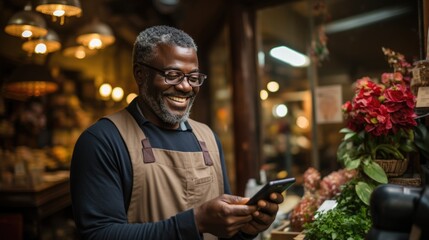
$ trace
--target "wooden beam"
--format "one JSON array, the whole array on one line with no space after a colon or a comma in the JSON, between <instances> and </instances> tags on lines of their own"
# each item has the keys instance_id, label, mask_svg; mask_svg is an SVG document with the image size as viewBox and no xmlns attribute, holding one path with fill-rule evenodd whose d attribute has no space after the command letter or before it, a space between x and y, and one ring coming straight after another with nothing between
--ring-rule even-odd
<instances>
[{"instance_id":1,"label":"wooden beam","mask_svg":"<svg viewBox=\"0 0 429 240\"><path fill-rule=\"evenodd\" d=\"M256 41L255 16L255 11L237 2L232 2L231 5L232 10L229 18L230 24L230 42L232 69L233 98L234 134L234 144L236 179L236 186L237 194L243 195L246 183L249 178L257 178L259 172L260 148L260 141L259 126L260 120L257 81Z\"/></svg>"},{"instance_id":2,"label":"wooden beam","mask_svg":"<svg viewBox=\"0 0 429 240\"><path fill-rule=\"evenodd\" d=\"M428 54L427 49L428 37L429 19L429 2L424 0L420 0L423 12L423 17L422 15L423 21L423 34L422 38L423 38L422 46L424 55L421 57L427 57Z\"/></svg>"}]
</instances>

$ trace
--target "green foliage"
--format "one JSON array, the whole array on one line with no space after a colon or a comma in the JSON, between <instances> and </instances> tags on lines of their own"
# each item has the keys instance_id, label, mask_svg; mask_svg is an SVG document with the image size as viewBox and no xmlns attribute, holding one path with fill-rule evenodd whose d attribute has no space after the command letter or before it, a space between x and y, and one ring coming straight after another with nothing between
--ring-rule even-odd
<instances>
[{"instance_id":1,"label":"green foliage","mask_svg":"<svg viewBox=\"0 0 429 240\"><path fill-rule=\"evenodd\" d=\"M347 165L347 161L356 160L362 157L371 157L371 159L396 159L401 160L405 158L404 153L416 152L417 148L414 139L414 132L410 130L399 129L397 135L387 136L382 136L374 137L367 134L363 131L357 133L352 130L347 128L343 128L339 132L345 134L343 140L339 146L337 153L338 159L343 162L346 167ZM427 140L429 141L429 136ZM422 133L424 135L423 130Z\"/></svg>"},{"instance_id":2,"label":"green foliage","mask_svg":"<svg viewBox=\"0 0 429 240\"><path fill-rule=\"evenodd\" d=\"M368 205L370 196L376 185L380 184L384 184L388 182L387 176L383 169L374 161L377 156L387 158L392 156L396 159L403 159L404 157L398 149L398 146L390 144L381 144L374 141L369 141L368 136L364 131L357 133L352 130L347 128L344 128L339 131L344 134L344 138L339 147L337 153L337 159L344 165L346 169L356 169L359 173L359 183L356 184L355 190L357 195L362 202Z\"/></svg>"},{"instance_id":3,"label":"green foliage","mask_svg":"<svg viewBox=\"0 0 429 240\"><path fill-rule=\"evenodd\" d=\"M375 181L379 183L386 184L388 181L387 177L384 171L376 162L372 161L368 161L363 163L363 170L366 175Z\"/></svg>"},{"instance_id":4,"label":"green foliage","mask_svg":"<svg viewBox=\"0 0 429 240\"><path fill-rule=\"evenodd\" d=\"M316 213L316 218L313 222L305 224L304 227L305 239L310 240L329 240L333 239L344 240L363 240L365 237L371 226L371 219L369 213L369 206L360 201L357 195L355 189L358 183L356 179L344 185L341 193L337 198L337 207L324 213Z\"/></svg>"},{"instance_id":5,"label":"green foliage","mask_svg":"<svg viewBox=\"0 0 429 240\"><path fill-rule=\"evenodd\" d=\"M369 205L370 198L371 194L374 189L374 186L362 181L361 181L356 184L355 189L356 193L360 200L367 205Z\"/></svg>"},{"instance_id":6,"label":"green foliage","mask_svg":"<svg viewBox=\"0 0 429 240\"><path fill-rule=\"evenodd\" d=\"M337 208L342 209L348 213L353 214L351 213L357 212L360 208L364 207L368 207L361 201L357 198L357 193L355 190L356 186L360 183L357 179L353 179L341 187L341 192L336 198L337 204Z\"/></svg>"},{"instance_id":7,"label":"green foliage","mask_svg":"<svg viewBox=\"0 0 429 240\"><path fill-rule=\"evenodd\" d=\"M427 127L422 123L418 123L414 130L415 136L415 144L418 150L424 157L429 159L429 135Z\"/></svg>"},{"instance_id":8,"label":"green foliage","mask_svg":"<svg viewBox=\"0 0 429 240\"><path fill-rule=\"evenodd\" d=\"M367 211L365 208L361 208L360 211L353 215L349 215L342 211L335 209L330 210L322 214L319 213L315 216L317 217L315 221L309 224L310 226L305 232L306 239L311 240L329 240L333 239L344 240L363 240L371 226L371 221L367 219Z\"/></svg>"}]
</instances>

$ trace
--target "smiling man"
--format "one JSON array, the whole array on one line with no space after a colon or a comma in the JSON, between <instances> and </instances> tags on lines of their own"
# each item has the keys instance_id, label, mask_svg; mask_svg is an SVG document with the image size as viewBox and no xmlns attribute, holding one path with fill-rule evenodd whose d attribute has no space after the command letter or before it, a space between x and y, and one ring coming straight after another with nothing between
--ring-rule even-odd
<instances>
[{"instance_id":1,"label":"smiling man","mask_svg":"<svg viewBox=\"0 0 429 240\"><path fill-rule=\"evenodd\" d=\"M279 194L272 194L270 201L260 200L257 206L245 205L248 199L231 195L221 146L217 137L207 125L188 119L194 101L207 76L200 72L197 54L197 48L192 38L181 30L166 26L155 26L145 30L138 35L133 52L133 74L139 89L139 95L127 108L101 119L82 133L75 146L70 172L72 204L77 229L82 239L215 239L219 238L242 239L252 239L260 232L268 228L274 220L283 197Z\"/></svg>"}]
</instances>

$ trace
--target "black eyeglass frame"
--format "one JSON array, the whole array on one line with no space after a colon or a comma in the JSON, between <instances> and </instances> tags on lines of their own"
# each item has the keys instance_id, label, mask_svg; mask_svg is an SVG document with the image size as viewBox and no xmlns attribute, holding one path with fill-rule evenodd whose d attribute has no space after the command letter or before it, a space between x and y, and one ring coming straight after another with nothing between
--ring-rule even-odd
<instances>
[{"instance_id":1,"label":"black eyeglass frame","mask_svg":"<svg viewBox=\"0 0 429 240\"><path fill-rule=\"evenodd\" d=\"M185 76L187 80L189 85L193 87L197 87L201 86L204 82L205 79L207 79L207 75L199 72L194 72L186 74L179 70L172 70L174 69L168 70L162 70L143 62L140 63L140 64L150 69L155 71L165 78L164 79L165 83L174 86L179 84L182 83L185 78ZM180 73L181 77L180 76L178 80L171 80L167 79L168 72L170 72L173 71L177 73ZM197 78L201 79L201 83L200 81L197 82L189 81L189 77L193 75L191 74L197 74L200 76ZM173 83L169 81L178 81Z\"/></svg>"}]
</instances>

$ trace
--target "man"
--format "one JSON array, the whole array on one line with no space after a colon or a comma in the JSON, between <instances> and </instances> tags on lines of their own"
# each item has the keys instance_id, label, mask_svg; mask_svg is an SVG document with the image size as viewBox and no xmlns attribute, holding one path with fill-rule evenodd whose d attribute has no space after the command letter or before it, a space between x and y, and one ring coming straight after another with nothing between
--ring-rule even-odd
<instances>
[{"instance_id":1,"label":"man","mask_svg":"<svg viewBox=\"0 0 429 240\"><path fill-rule=\"evenodd\" d=\"M231 195L220 143L213 133L206 125L188 119L193 102L206 76L199 72L196 46L192 38L181 30L166 26L156 26L147 29L140 33L134 45L133 56L133 74L139 89L139 95L126 109L101 119L82 133L75 146L71 166L71 189L72 203L76 224L80 235L85 239L211 239L217 238L250 239L269 227L274 220L278 209L278 204L284 200L280 194L272 194L270 201L259 201L257 206L244 205L248 199Z\"/></svg>"}]
</instances>

